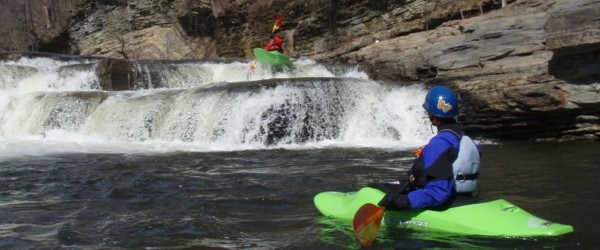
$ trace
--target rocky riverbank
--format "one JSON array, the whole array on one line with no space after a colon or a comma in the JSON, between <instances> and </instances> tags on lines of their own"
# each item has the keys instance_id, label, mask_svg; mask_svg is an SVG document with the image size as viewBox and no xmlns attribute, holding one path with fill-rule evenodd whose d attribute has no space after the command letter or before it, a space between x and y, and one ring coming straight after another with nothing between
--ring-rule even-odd
<instances>
[{"instance_id":1,"label":"rocky riverbank","mask_svg":"<svg viewBox=\"0 0 600 250\"><path fill-rule=\"evenodd\" d=\"M461 120L470 133L491 138L551 140L585 139L600 140L600 13L600 1L594 0L509 0L505 7L500 0L468 0L350 1L338 0L286 1L258 0L252 1L115 0L111 1L85 1L73 11L68 25L63 27L70 40L59 50L85 56L109 57L98 71L107 89L126 89L124 83L133 59L162 60L237 58L251 58L251 48L262 46L271 28L273 16L283 13L285 20L282 29L285 53L296 58L303 57L335 63L360 64L375 79L396 84L410 84L442 79L451 81L463 100Z\"/></svg>"}]
</instances>

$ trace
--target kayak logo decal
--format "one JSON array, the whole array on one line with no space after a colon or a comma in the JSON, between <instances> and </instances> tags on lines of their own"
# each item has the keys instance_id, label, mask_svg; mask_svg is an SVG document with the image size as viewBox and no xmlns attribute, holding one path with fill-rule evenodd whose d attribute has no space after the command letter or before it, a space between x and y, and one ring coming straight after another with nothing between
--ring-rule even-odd
<instances>
[{"instance_id":1,"label":"kayak logo decal","mask_svg":"<svg viewBox=\"0 0 600 250\"><path fill-rule=\"evenodd\" d=\"M419 227L428 228L428 222L424 221L411 220L407 220L396 218L392 218L388 216L385 216L383 220L385 224L394 225L413 225Z\"/></svg>"},{"instance_id":2,"label":"kayak logo decal","mask_svg":"<svg viewBox=\"0 0 600 250\"><path fill-rule=\"evenodd\" d=\"M501 208L501 211L506 212L513 212L518 208L515 206L511 206L507 207Z\"/></svg>"},{"instance_id":3,"label":"kayak logo decal","mask_svg":"<svg viewBox=\"0 0 600 250\"><path fill-rule=\"evenodd\" d=\"M532 228L547 228L551 222L548 221L534 216L533 216L528 219L528 226Z\"/></svg>"}]
</instances>

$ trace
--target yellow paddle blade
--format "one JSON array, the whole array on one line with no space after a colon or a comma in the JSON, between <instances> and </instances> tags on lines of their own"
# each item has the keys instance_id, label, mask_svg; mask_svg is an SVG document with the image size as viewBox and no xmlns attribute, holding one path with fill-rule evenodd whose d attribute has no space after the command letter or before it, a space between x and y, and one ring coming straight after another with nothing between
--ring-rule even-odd
<instances>
[{"instance_id":1,"label":"yellow paddle blade","mask_svg":"<svg viewBox=\"0 0 600 250\"><path fill-rule=\"evenodd\" d=\"M354 231L360 242L364 246L369 246L373 241L376 237L381 225L382 220L385 209L384 207L379 207L371 203L367 203L360 207L360 208L355 214L353 221L353 225Z\"/></svg>"}]
</instances>

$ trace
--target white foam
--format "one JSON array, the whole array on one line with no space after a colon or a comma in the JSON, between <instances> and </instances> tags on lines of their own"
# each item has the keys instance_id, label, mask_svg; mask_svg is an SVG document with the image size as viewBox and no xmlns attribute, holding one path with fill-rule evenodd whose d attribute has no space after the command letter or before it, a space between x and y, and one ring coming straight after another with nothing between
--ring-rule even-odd
<instances>
[{"instance_id":1,"label":"white foam","mask_svg":"<svg viewBox=\"0 0 600 250\"><path fill-rule=\"evenodd\" d=\"M293 70L274 71L260 66L253 71L245 61L227 63L205 62L178 63L161 73L161 82L170 84L158 89L112 92L98 91L94 70L87 61L78 64L87 64L79 68L76 62L61 62L49 59L22 59L12 65L26 65L27 67L5 67L6 70L27 71L30 76L5 80L4 89L0 95L0 159L22 155L40 155L76 152L113 153L157 153L179 151L233 151L272 148L304 149L311 148L361 147L391 149L412 148L422 145L432 136L426 116L420 107L426 91L420 86L398 87L369 80L367 75L356 67L339 67L331 72L326 66L309 59L297 59ZM220 90L204 91L202 87L214 83L243 82L271 78L284 79L275 87L238 91ZM275 144L269 145L271 126L285 119L285 128L288 133L274 138ZM334 77L340 80L324 82L315 77ZM301 81L285 79L309 78ZM13 71L15 76L24 75Z\"/></svg>"},{"instance_id":2,"label":"white foam","mask_svg":"<svg viewBox=\"0 0 600 250\"><path fill-rule=\"evenodd\" d=\"M8 61L0 63L0 74L11 77L2 79L2 86L6 89L12 89L19 93L27 93L43 91L62 91L91 90L100 89L98 77L94 74L96 66L92 60L72 61L59 61L48 58L38 58L32 59L26 58L22 58L17 61Z\"/></svg>"}]
</instances>

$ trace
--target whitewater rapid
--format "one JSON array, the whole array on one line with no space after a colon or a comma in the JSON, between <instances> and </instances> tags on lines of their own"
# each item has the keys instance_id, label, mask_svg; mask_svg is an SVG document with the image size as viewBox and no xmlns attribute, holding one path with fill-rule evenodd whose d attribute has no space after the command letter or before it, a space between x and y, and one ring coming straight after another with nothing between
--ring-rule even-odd
<instances>
[{"instance_id":1,"label":"whitewater rapid","mask_svg":"<svg viewBox=\"0 0 600 250\"><path fill-rule=\"evenodd\" d=\"M374 81L356 67L324 65L311 60L297 60L291 70L275 71L262 66L252 70L247 61L227 62L137 62L131 75L140 87L127 91L104 91L95 72L98 63L93 60L56 60L47 58L23 59L16 61L0 62L0 157L71 153L164 153L180 151L232 151L277 148L296 149L342 147L370 147L392 149L405 149L423 145L432 134L427 118L421 106L426 91L419 85L401 87Z\"/></svg>"}]
</instances>

